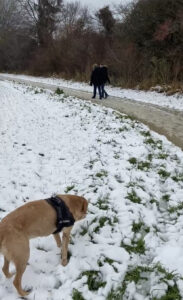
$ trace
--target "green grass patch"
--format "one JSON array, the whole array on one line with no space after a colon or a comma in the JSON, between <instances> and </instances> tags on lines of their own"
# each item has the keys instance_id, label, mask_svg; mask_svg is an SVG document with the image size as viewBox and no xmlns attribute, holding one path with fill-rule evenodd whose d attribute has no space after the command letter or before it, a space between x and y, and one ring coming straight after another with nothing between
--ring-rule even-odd
<instances>
[{"instance_id":1,"label":"green grass patch","mask_svg":"<svg viewBox=\"0 0 183 300\"><path fill-rule=\"evenodd\" d=\"M157 159L167 159L168 155L169 154L163 153L159 153L157 157Z\"/></svg>"},{"instance_id":2,"label":"green grass patch","mask_svg":"<svg viewBox=\"0 0 183 300\"><path fill-rule=\"evenodd\" d=\"M137 223L133 222L132 226L132 230L134 233L138 233L140 232L144 235L145 233L149 233L150 229L149 227L144 224L144 222L141 222Z\"/></svg>"},{"instance_id":3,"label":"green grass patch","mask_svg":"<svg viewBox=\"0 0 183 300\"><path fill-rule=\"evenodd\" d=\"M156 199L153 198L149 201L151 204L156 203L158 206L158 201Z\"/></svg>"},{"instance_id":4,"label":"green grass patch","mask_svg":"<svg viewBox=\"0 0 183 300\"><path fill-rule=\"evenodd\" d=\"M110 225L111 227L112 225L112 223L110 218L106 217L100 217L98 221L99 224L94 230L95 233L98 233L103 226L104 228L104 226L106 223Z\"/></svg>"},{"instance_id":5,"label":"green grass patch","mask_svg":"<svg viewBox=\"0 0 183 300\"><path fill-rule=\"evenodd\" d=\"M141 238L137 241L132 241L132 245L127 245L122 242L121 244L121 248L122 246L127 252L131 253L140 254L144 254L146 249L145 248L145 243L143 238Z\"/></svg>"},{"instance_id":6,"label":"green grass patch","mask_svg":"<svg viewBox=\"0 0 183 300\"><path fill-rule=\"evenodd\" d=\"M105 257L104 262L104 263L108 263L108 264L112 265L115 261L107 257Z\"/></svg>"},{"instance_id":7,"label":"green grass patch","mask_svg":"<svg viewBox=\"0 0 183 300\"><path fill-rule=\"evenodd\" d=\"M152 271L151 268L138 266L137 267L128 271L127 272L123 281L119 287L115 290L112 290L108 295L106 299L109 300L123 300L123 297L125 293L128 283L133 282L137 283L136 284L141 280L147 280L147 277L142 277L141 275L142 271L144 273L148 273Z\"/></svg>"},{"instance_id":8,"label":"green grass patch","mask_svg":"<svg viewBox=\"0 0 183 300\"><path fill-rule=\"evenodd\" d=\"M135 223L135 221L132 225L132 230L134 233L138 233L142 228L144 225L144 223L143 222Z\"/></svg>"},{"instance_id":9,"label":"green grass patch","mask_svg":"<svg viewBox=\"0 0 183 300\"><path fill-rule=\"evenodd\" d=\"M147 159L150 161L152 161L153 157L153 155L154 154L150 153L147 155Z\"/></svg>"},{"instance_id":10,"label":"green grass patch","mask_svg":"<svg viewBox=\"0 0 183 300\"><path fill-rule=\"evenodd\" d=\"M176 283L175 282L174 286L172 286L168 285L168 288L165 295L160 298L154 298L151 300L181 300L182 298L180 294Z\"/></svg>"},{"instance_id":11,"label":"green grass patch","mask_svg":"<svg viewBox=\"0 0 183 300\"><path fill-rule=\"evenodd\" d=\"M98 264L100 268L101 267L106 263L107 263L112 266L116 273L117 272L118 272L117 268L113 266L113 264L115 261L114 260L107 257L102 257L102 258L98 260Z\"/></svg>"},{"instance_id":12,"label":"green grass patch","mask_svg":"<svg viewBox=\"0 0 183 300\"><path fill-rule=\"evenodd\" d=\"M66 193L68 193L68 192L74 189L75 185L70 186L66 187L67 188L63 191Z\"/></svg>"},{"instance_id":13,"label":"green grass patch","mask_svg":"<svg viewBox=\"0 0 183 300\"><path fill-rule=\"evenodd\" d=\"M82 228L82 232L81 230L80 235L84 236L88 231L89 230L85 227L80 227Z\"/></svg>"},{"instance_id":14,"label":"green grass patch","mask_svg":"<svg viewBox=\"0 0 183 300\"><path fill-rule=\"evenodd\" d=\"M128 188L139 188L143 190L144 192L145 190L144 186L138 183L138 181L138 180L134 182L133 181L129 182L126 186ZM140 180L139 180L140 183L142 181Z\"/></svg>"},{"instance_id":15,"label":"green grass patch","mask_svg":"<svg viewBox=\"0 0 183 300\"><path fill-rule=\"evenodd\" d=\"M131 270L127 271L125 278L125 281L132 282L132 281L136 283L137 284L141 279L146 280L147 280L147 277L145 277L141 276L141 273L148 273L152 272L152 268L148 267L138 266L137 267Z\"/></svg>"},{"instance_id":16,"label":"green grass patch","mask_svg":"<svg viewBox=\"0 0 183 300\"><path fill-rule=\"evenodd\" d=\"M133 157L128 160L131 164L136 165L137 163L137 159L134 157Z\"/></svg>"},{"instance_id":17,"label":"green grass patch","mask_svg":"<svg viewBox=\"0 0 183 300\"><path fill-rule=\"evenodd\" d=\"M64 91L62 89L58 88L55 90L55 94L60 95L64 94Z\"/></svg>"},{"instance_id":18,"label":"green grass patch","mask_svg":"<svg viewBox=\"0 0 183 300\"><path fill-rule=\"evenodd\" d=\"M161 199L164 201L168 202L170 199L170 195L168 194L164 194L166 195L163 195Z\"/></svg>"},{"instance_id":19,"label":"green grass patch","mask_svg":"<svg viewBox=\"0 0 183 300\"><path fill-rule=\"evenodd\" d=\"M106 170L101 170L100 172L96 173L96 175L95 176L99 178L106 177L107 177L108 173Z\"/></svg>"},{"instance_id":20,"label":"green grass patch","mask_svg":"<svg viewBox=\"0 0 183 300\"><path fill-rule=\"evenodd\" d=\"M77 289L73 289L72 295L72 299L75 300L84 300L86 299L82 296L81 291L80 293Z\"/></svg>"},{"instance_id":21,"label":"green grass patch","mask_svg":"<svg viewBox=\"0 0 183 300\"><path fill-rule=\"evenodd\" d=\"M145 142L145 144L156 145L156 143L152 138L148 138Z\"/></svg>"},{"instance_id":22,"label":"green grass patch","mask_svg":"<svg viewBox=\"0 0 183 300\"><path fill-rule=\"evenodd\" d=\"M128 131L129 129L125 126L121 127L120 126L119 131L120 133L124 131Z\"/></svg>"},{"instance_id":23,"label":"green grass patch","mask_svg":"<svg viewBox=\"0 0 183 300\"><path fill-rule=\"evenodd\" d=\"M38 94L43 93L43 89L38 89L40 90L35 89L35 94Z\"/></svg>"},{"instance_id":24,"label":"green grass patch","mask_svg":"<svg viewBox=\"0 0 183 300\"><path fill-rule=\"evenodd\" d=\"M151 137L151 135L150 131L140 131L140 134L144 136L145 137Z\"/></svg>"},{"instance_id":25,"label":"green grass patch","mask_svg":"<svg viewBox=\"0 0 183 300\"><path fill-rule=\"evenodd\" d=\"M155 141L154 139L150 137L151 138L147 138L144 143L148 145L151 145L154 149L157 148L157 149L162 150L162 141L160 140Z\"/></svg>"},{"instance_id":26,"label":"green grass patch","mask_svg":"<svg viewBox=\"0 0 183 300\"><path fill-rule=\"evenodd\" d=\"M118 223L119 221L119 219L115 216L114 215L113 222L114 223Z\"/></svg>"},{"instance_id":27,"label":"green grass patch","mask_svg":"<svg viewBox=\"0 0 183 300\"><path fill-rule=\"evenodd\" d=\"M145 233L143 232L148 233L149 233L150 230L151 229L142 222L137 223L133 222L132 227L132 231L135 233L140 233L138 232Z\"/></svg>"},{"instance_id":28,"label":"green grass patch","mask_svg":"<svg viewBox=\"0 0 183 300\"><path fill-rule=\"evenodd\" d=\"M90 270L91 271L86 271L81 274L80 278L84 276L87 276L87 281L88 289L91 291L96 291L101 287L105 287L106 283L106 282L103 281L103 279L102 275L100 271Z\"/></svg>"},{"instance_id":29,"label":"green grass patch","mask_svg":"<svg viewBox=\"0 0 183 300\"><path fill-rule=\"evenodd\" d=\"M141 201L140 197L138 197L136 192L134 191L136 190L131 190L133 191L129 192L127 196L125 197L131 201L131 202L140 204L141 202Z\"/></svg>"},{"instance_id":30,"label":"green grass patch","mask_svg":"<svg viewBox=\"0 0 183 300\"><path fill-rule=\"evenodd\" d=\"M134 157L133 157L128 160L130 163L130 164L138 166L137 167L137 169L144 171L146 171L150 168L151 164L150 161L139 161Z\"/></svg>"},{"instance_id":31,"label":"green grass patch","mask_svg":"<svg viewBox=\"0 0 183 300\"><path fill-rule=\"evenodd\" d=\"M163 277L161 277L160 281L166 283L168 286L167 290L165 294L165 295L160 298L153 298L153 300L180 300L182 299L179 292L176 282L176 279L180 279L179 276L179 275L173 273L175 272L170 272L166 271L166 269L159 264L161 263L158 263L154 268L158 273L163 274ZM169 281L173 281L174 284L169 285Z\"/></svg>"},{"instance_id":32,"label":"green grass patch","mask_svg":"<svg viewBox=\"0 0 183 300\"><path fill-rule=\"evenodd\" d=\"M163 169L161 169L158 171L158 175L159 174L161 178L166 179L170 176L170 173Z\"/></svg>"},{"instance_id":33,"label":"green grass patch","mask_svg":"<svg viewBox=\"0 0 183 300\"><path fill-rule=\"evenodd\" d=\"M173 280L175 276L174 272L167 272L165 268L163 266L162 267L160 263L159 263L155 265L155 269L160 273L162 273L164 275L163 280L165 283L165 280Z\"/></svg>"},{"instance_id":34,"label":"green grass patch","mask_svg":"<svg viewBox=\"0 0 183 300\"><path fill-rule=\"evenodd\" d=\"M108 197L104 197L106 198L98 198L97 203L96 204L99 209L104 210L108 210L109 209L108 202Z\"/></svg>"},{"instance_id":35,"label":"green grass patch","mask_svg":"<svg viewBox=\"0 0 183 300\"><path fill-rule=\"evenodd\" d=\"M139 162L138 163L137 167L139 170L146 171L151 167L151 163L148 161L141 161Z\"/></svg>"},{"instance_id":36,"label":"green grass patch","mask_svg":"<svg viewBox=\"0 0 183 300\"><path fill-rule=\"evenodd\" d=\"M111 291L108 295L106 299L107 300L123 300L123 296L125 292L127 286L125 285L127 284L120 284L122 285L115 290L111 290Z\"/></svg>"},{"instance_id":37,"label":"green grass patch","mask_svg":"<svg viewBox=\"0 0 183 300\"><path fill-rule=\"evenodd\" d=\"M158 276L159 278L159 283L163 281L167 284L167 290L165 291L165 295L160 297L161 298L153 297L152 295L152 291L148 290L147 291L146 299L157 300L180 300L182 299L179 292L176 282L177 276L172 273L167 272L160 264L156 265L152 267L144 266L137 266L134 268L132 268L127 271L123 281L116 290L111 290L106 299L109 300L120 300L127 299L125 292L126 292L127 287L130 282L134 282L136 284L137 290L137 292L139 287L139 292L141 292L140 287L142 283L148 281L149 277L150 277L150 273L154 273L154 276ZM151 288L149 285L149 289Z\"/></svg>"},{"instance_id":38,"label":"green grass patch","mask_svg":"<svg viewBox=\"0 0 183 300\"><path fill-rule=\"evenodd\" d=\"M183 209L183 202L178 205L176 206L173 206L168 209L169 213L171 213L180 212L178 211Z\"/></svg>"},{"instance_id":39,"label":"green grass patch","mask_svg":"<svg viewBox=\"0 0 183 300\"><path fill-rule=\"evenodd\" d=\"M91 107L89 105L88 110L88 112L91 113L92 111Z\"/></svg>"},{"instance_id":40,"label":"green grass patch","mask_svg":"<svg viewBox=\"0 0 183 300\"><path fill-rule=\"evenodd\" d=\"M178 174L171 177L175 182L183 181L183 173L179 174Z\"/></svg>"}]
</instances>

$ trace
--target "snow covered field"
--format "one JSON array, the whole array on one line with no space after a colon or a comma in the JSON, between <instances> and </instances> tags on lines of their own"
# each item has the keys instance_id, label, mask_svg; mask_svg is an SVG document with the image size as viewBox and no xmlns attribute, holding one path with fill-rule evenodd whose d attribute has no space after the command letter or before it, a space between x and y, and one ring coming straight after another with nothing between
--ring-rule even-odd
<instances>
[{"instance_id":1,"label":"snow covered field","mask_svg":"<svg viewBox=\"0 0 183 300\"><path fill-rule=\"evenodd\" d=\"M142 91L130 89L126 89L116 88L111 86L107 86L107 90L110 96L113 96L122 98L126 98L131 100L154 104L160 106L172 109L180 110L183 111L183 95L177 93L177 94L170 96L166 96L165 94L151 91ZM5 76L9 76L10 78L15 77L32 81L41 82L55 85L57 86L70 88L85 91L92 92L92 87L85 83L76 82L60 79L59 79L52 77L45 78L41 77L36 77L23 75L5 74L4 73ZM1 76L3 76L3 75L2 73Z\"/></svg>"},{"instance_id":2,"label":"snow covered field","mask_svg":"<svg viewBox=\"0 0 183 300\"><path fill-rule=\"evenodd\" d=\"M34 300L94 299L98 300L127 299L141 300L156 299L183 299L183 204L182 200L183 182L183 154L181 150L170 143L166 138L148 130L146 126L114 111L74 98L56 94L52 92L7 82L0 82L0 135L1 139L0 156L0 218L27 201L49 197L54 193L69 193L82 195L90 201L87 217L74 225L71 242L69 246L70 260L66 267L60 266L60 251L56 246L52 236L31 240L31 257L23 278L23 287L33 289L27 299ZM12 280L7 280L1 272L0 277L0 300L14 300L19 298L12 284ZM0 266L4 260L0 255Z\"/></svg>"}]
</instances>

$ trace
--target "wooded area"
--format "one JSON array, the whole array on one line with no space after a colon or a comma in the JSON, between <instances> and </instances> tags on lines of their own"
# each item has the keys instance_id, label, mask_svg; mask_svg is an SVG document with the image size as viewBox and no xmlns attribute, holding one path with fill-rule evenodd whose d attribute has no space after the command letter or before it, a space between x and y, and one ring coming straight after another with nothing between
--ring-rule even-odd
<instances>
[{"instance_id":1,"label":"wooded area","mask_svg":"<svg viewBox=\"0 0 183 300\"><path fill-rule=\"evenodd\" d=\"M155 85L171 84L180 85L183 80L183 0L138 0L126 6L118 5L112 11L108 6L101 9L92 15L88 9L82 6L79 2L67 3L62 0L0 0L0 71L11 72L25 72L36 75L59 75L63 77L89 81L92 64L97 63L108 64L112 83L124 87L134 87L138 86L145 88Z\"/></svg>"}]
</instances>

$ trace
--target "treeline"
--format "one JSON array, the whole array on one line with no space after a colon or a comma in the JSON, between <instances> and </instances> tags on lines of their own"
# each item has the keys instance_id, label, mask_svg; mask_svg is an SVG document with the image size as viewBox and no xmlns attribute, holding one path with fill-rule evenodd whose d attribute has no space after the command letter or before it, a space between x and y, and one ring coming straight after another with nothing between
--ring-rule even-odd
<instances>
[{"instance_id":1,"label":"treeline","mask_svg":"<svg viewBox=\"0 0 183 300\"><path fill-rule=\"evenodd\" d=\"M144 88L159 84L180 84L183 80L183 0L140 0L133 2L127 6L119 5L111 9L107 6L91 14L89 10L78 2L67 3L62 0L0 0L0 71L11 72L25 72L37 75L59 75L66 78L73 78L79 80L89 80L89 76L93 63L108 64L113 84L125 87L133 87L138 85Z\"/></svg>"}]
</instances>

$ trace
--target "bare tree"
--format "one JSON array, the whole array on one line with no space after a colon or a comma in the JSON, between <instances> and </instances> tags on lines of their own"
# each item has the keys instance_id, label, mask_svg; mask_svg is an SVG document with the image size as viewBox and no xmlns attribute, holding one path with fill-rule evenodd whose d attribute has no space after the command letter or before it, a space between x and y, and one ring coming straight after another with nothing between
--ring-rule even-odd
<instances>
[{"instance_id":1,"label":"bare tree","mask_svg":"<svg viewBox=\"0 0 183 300\"><path fill-rule=\"evenodd\" d=\"M15 0L9 1L4 0L0 0L0 30L4 30L8 31L13 28L14 28L15 31L16 29L21 23L21 18L18 18L21 14L20 6L19 8Z\"/></svg>"},{"instance_id":2,"label":"bare tree","mask_svg":"<svg viewBox=\"0 0 183 300\"><path fill-rule=\"evenodd\" d=\"M63 2L63 0L18 0L22 8L27 15L28 17L35 26L37 35L38 43L42 47L47 45L48 43L52 42L54 33L55 32L58 20L58 16L62 8Z\"/></svg>"},{"instance_id":3,"label":"bare tree","mask_svg":"<svg viewBox=\"0 0 183 300\"><path fill-rule=\"evenodd\" d=\"M90 27L92 23L92 19L90 15L87 7L85 7L81 6L80 2L76 1L77 2L73 2L67 3L65 4L60 15L59 30L59 35L64 35L66 36L78 30L86 30Z\"/></svg>"},{"instance_id":4,"label":"bare tree","mask_svg":"<svg viewBox=\"0 0 183 300\"><path fill-rule=\"evenodd\" d=\"M6 70L20 69L24 66L25 67L30 52L32 51L34 42L32 38L32 26L28 23L19 3L15 0L8 1L4 0L0 0L0 68Z\"/></svg>"}]
</instances>

